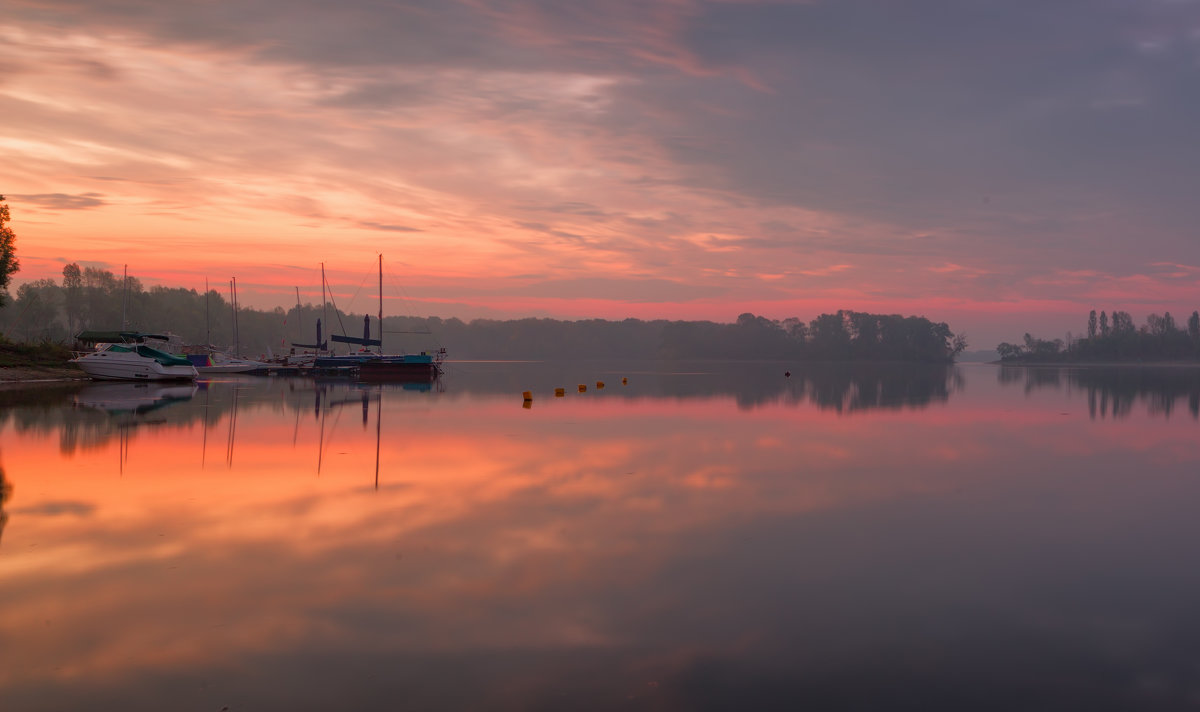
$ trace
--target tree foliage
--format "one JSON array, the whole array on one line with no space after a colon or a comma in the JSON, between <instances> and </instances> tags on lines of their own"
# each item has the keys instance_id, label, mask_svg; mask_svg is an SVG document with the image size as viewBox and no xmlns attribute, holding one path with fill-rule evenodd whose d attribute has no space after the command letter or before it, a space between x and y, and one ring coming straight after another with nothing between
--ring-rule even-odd
<instances>
[{"instance_id":1,"label":"tree foliage","mask_svg":"<svg viewBox=\"0 0 1200 712\"><path fill-rule=\"evenodd\" d=\"M595 358L951 362L966 346L965 335L952 333L948 325L921 317L842 311L818 316L807 323L795 317L779 321L743 312L734 323L627 319L622 321L591 320L565 321L550 319L472 320L393 316L384 320L384 350L393 352L430 350L446 344L455 359L584 359ZM0 314L0 326L9 334L27 340L69 341L78 331L121 329L175 332L188 344L234 347L234 312L231 304L217 292L155 286L147 290L135 276L124 281L107 270L68 264L64 269L61 285L45 279L22 286L12 310ZM364 316L309 304L285 310L238 309L236 316L239 352L252 356L289 351L291 343L313 343L317 320L322 319L324 336L343 331L342 324L356 332Z\"/></svg>"},{"instance_id":2,"label":"tree foliage","mask_svg":"<svg viewBox=\"0 0 1200 712\"><path fill-rule=\"evenodd\" d=\"M1111 325L1106 312L1101 312L1097 324L1098 328L1093 328L1095 311L1088 316L1088 336L1068 343L1038 339L1026 333L1023 344L1002 343L996 346L1002 361L1072 362L1200 360L1200 312L1194 311L1186 323L1186 329L1181 329L1170 312L1149 314L1141 327L1137 327L1129 312L1118 310L1111 312Z\"/></svg>"},{"instance_id":3,"label":"tree foliage","mask_svg":"<svg viewBox=\"0 0 1200 712\"><path fill-rule=\"evenodd\" d=\"M11 281L12 275L19 270L19 262L16 256L15 234L7 223L11 220L10 211L4 196L0 194L0 307L4 306L8 298L7 289Z\"/></svg>"}]
</instances>

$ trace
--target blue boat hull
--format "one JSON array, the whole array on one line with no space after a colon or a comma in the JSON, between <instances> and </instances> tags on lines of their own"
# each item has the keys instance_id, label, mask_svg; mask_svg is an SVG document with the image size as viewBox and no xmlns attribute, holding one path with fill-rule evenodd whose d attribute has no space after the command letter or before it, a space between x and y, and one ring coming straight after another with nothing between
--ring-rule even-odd
<instances>
[{"instance_id":1,"label":"blue boat hull","mask_svg":"<svg viewBox=\"0 0 1200 712\"><path fill-rule=\"evenodd\" d=\"M360 380L422 381L434 380L441 373L441 369L431 354L423 354L384 355L364 353L333 356L324 356L316 358L315 367L319 369L353 369Z\"/></svg>"}]
</instances>

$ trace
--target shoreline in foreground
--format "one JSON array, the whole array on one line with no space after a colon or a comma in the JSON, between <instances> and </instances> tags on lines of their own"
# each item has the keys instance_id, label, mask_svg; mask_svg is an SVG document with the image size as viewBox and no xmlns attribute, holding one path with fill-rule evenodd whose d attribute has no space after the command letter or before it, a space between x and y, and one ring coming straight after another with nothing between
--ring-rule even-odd
<instances>
[{"instance_id":1,"label":"shoreline in foreground","mask_svg":"<svg viewBox=\"0 0 1200 712\"><path fill-rule=\"evenodd\" d=\"M47 382L82 381L90 380L86 374L77 368L65 366L1 366L0 371L0 384L17 384Z\"/></svg>"}]
</instances>

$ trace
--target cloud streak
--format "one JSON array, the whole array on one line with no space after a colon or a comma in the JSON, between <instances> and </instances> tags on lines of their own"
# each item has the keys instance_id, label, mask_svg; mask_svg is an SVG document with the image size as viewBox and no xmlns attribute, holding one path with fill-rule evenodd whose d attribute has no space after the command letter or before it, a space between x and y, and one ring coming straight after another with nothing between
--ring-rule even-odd
<instances>
[{"instance_id":1,"label":"cloud streak","mask_svg":"<svg viewBox=\"0 0 1200 712\"><path fill-rule=\"evenodd\" d=\"M69 195L58 193L53 194L21 195L9 196L12 200L53 211L70 210L82 210L101 207L106 204L101 193L89 193L78 195Z\"/></svg>"}]
</instances>

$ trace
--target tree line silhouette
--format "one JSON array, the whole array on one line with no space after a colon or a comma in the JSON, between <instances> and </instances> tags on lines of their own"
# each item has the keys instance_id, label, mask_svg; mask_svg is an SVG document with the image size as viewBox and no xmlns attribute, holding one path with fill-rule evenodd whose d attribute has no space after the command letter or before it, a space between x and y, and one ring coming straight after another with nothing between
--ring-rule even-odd
<instances>
[{"instance_id":1,"label":"tree line silhouette","mask_svg":"<svg viewBox=\"0 0 1200 712\"><path fill-rule=\"evenodd\" d=\"M1082 362L1115 361L1179 361L1200 360L1200 312L1194 310L1182 329L1168 311L1161 315L1152 313L1141 327L1136 327L1130 314L1125 311L1113 311L1111 317L1107 312L1090 310L1084 337L1048 340L1036 338L1026 332L1023 343L1016 344L1004 342L996 346L1001 360L1007 362Z\"/></svg>"},{"instance_id":2,"label":"tree line silhouette","mask_svg":"<svg viewBox=\"0 0 1200 712\"><path fill-rule=\"evenodd\" d=\"M447 345L454 359L576 359L599 358L951 362L966 346L965 336L953 333L948 325L916 316L887 315L841 310L806 322L794 317L780 321L744 312L732 323L629 319L614 321L596 319L572 321L537 318L506 320L481 319L469 320L394 316L384 318L384 351L420 351ZM265 311L232 306L219 292L157 286L146 289L136 277L120 278L107 270L67 264L60 283L48 278L21 285L9 307L0 311L0 329L12 339L67 343L81 330L171 330L188 343L235 347L243 355L258 356L290 350L291 343L313 343L318 319L324 319L323 333L361 334L362 315L311 304Z\"/></svg>"}]
</instances>

